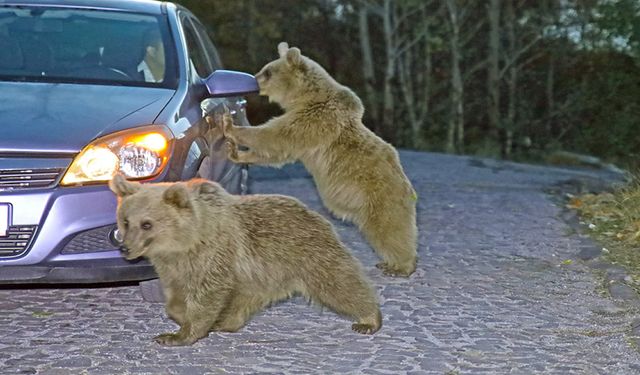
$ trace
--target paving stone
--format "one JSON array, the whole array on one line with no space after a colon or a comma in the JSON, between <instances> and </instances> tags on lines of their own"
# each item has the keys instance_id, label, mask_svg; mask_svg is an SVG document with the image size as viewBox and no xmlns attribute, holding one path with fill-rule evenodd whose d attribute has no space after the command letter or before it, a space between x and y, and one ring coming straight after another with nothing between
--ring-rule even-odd
<instances>
[{"instance_id":1,"label":"paving stone","mask_svg":"<svg viewBox=\"0 0 640 375\"><path fill-rule=\"evenodd\" d=\"M82 357L77 357L73 358L69 358L60 360L53 363L51 367L62 368L85 368L91 366L91 359Z\"/></svg>"},{"instance_id":2,"label":"paving stone","mask_svg":"<svg viewBox=\"0 0 640 375\"><path fill-rule=\"evenodd\" d=\"M613 298L616 298L631 301L635 301L640 300L640 296L638 294L634 289L623 283L618 282L614 282L609 284L608 288L610 293Z\"/></svg>"},{"instance_id":3,"label":"paving stone","mask_svg":"<svg viewBox=\"0 0 640 375\"><path fill-rule=\"evenodd\" d=\"M39 369L38 373L40 374L53 375L65 375L73 373L83 374L82 373L78 368L57 368L45 367L40 369Z\"/></svg>"},{"instance_id":4,"label":"paving stone","mask_svg":"<svg viewBox=\"0 0 640 375\"><path fill-rule=\"evenodd\" d=\"M625 279L628 275L627 271L623 268L619 266L609 265L606 269L606 274L605 276L607 280L612 281L624 281Z\"/></svg>"},{"instance_id":5,"label":"paving stone","mask_svg":"<svg viewBox=\"0 0 640 375\"><path fill-rule=\"evenodd\" d=\"M32 367L27 367L29 368L18 368L16 371L17 374L37 374L37 370L36 369Z\"/></svg>"},{"instance_id":6,"label":"paving stone","mask_svg":"<svg viewBox=\"0 0 640 375\"><path fill-rule=\"evenodd\" d=\"M600 247L596 246L584 246L577 255L578 258L584 260L590 260L594 259L598 257L602 254L602 251Z\"/></svg>"}]
</instances>

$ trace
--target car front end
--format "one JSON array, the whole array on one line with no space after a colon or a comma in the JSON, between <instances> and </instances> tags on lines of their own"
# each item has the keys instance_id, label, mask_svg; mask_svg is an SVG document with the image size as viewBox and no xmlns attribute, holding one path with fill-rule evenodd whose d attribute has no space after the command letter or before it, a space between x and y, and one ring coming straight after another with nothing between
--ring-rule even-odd
<instances>
[{"instance_id":1,"label":"car front end","mask_svg":"<svg viewBox=\"0 0 640 375\"><path fill-rule=\"evenodd\" d=\"M0 149L0 283L47 283L102 282L145 279L155 276L147 262L128 262L121 257L114 236L116 199L105 184L117 170L132 179L147 181L164 181L168 175L175 141L172 131L163 124L139 125L152 123L174 94L172 90L66 84L0 82L0 101L8 108L0 113L1 128ZM56 98L76 98L74 103L54 99L44 104L41 99L47 95ZM25 108L25 97L38 98L29 109Z\"/></svg>"},{"instance_id":2,"label":"car front end","mask_svg":"<svg viewBox=\"0 0 640 375\"><path fill-rule=\"evenodd\" d=\"M130 179L143 182L175 181L203 177L218 181L228 188L231 180L246 176L246 169L228 161L221 147L223 139L206 139L212 129L203 118L205 110L218 113L229 107L240 121L246 121L242 94L257 90L251 76L231 73L217 80L223 89L210 89L215 80L194 79L178 18L178 7L169 3L146 1L107 0L35 1L17 0L0 3L0 87L0 284L57 283L93 283L152 279L156 274L146 260L127 261L122 257L116 236L115 213L117 200L106 184L116 172ZM148 33L162 37L162 53L140 44ZM140 68L150 55L163 58L164 70L154 70L151 59L143 76ZM235 88L235 83L244 79L249 83Z\"/></svg>"}]
</instances>

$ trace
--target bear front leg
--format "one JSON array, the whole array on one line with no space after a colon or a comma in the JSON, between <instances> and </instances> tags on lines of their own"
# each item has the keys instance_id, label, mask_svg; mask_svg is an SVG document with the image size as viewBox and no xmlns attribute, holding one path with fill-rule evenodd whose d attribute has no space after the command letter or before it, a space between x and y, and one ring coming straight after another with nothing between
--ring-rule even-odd
<instances>
[{"instance_id":1,"label":"bear front leg","mask_svg":"<svg viewBox=\"0 0 640 375\"><path fill-rule=\"evenodd\" d=\"M181 346L190 345L202 338L207 337L209 332L214 326L226 304L228 299L229 291L223 291L219 290L204 298L189 298L186 306L184 320L177 332L171 333L165 333L155 337L154 341L167 346Z\"/></svg>"},{"instance_id":2,"label":"bear front leg","mask_svg":"<svg viewBox=\"0 0 640 375\"><path fill-rule=\"evenodd\" d=\"M185 321L177 332L160 334L153 339L160 344L168 346L182 346L191 345L200 339L208 336L209 332L215 323L215 320L210 318L210 316L206 313L201 313L197 314L188 314Z\"/></svg>"},{"instance_id":3,"label":"bear front leg","mask_svg":"<svg viewBox=\"0 0 640 375\"><path fill-rule=\"evenodd\" d=\"M231 139L226 139L225 143L225 147L228 159L237 164L253 164L259 161L259 159L257 155L251 151L239 150L237 144Z\"/></svg>"},{"instance_id":4,"label":"bear front leg","mask_svg":"<svg viewBox=\"0 0 640 375\"><path fill-rule=\"evenodd\" d=\"M259 154L251 150L239 150L237 145L232 139L227 139L225 142L225 146L228 159L237 164L264 164L281 165L295 161L295 159L287 156L288 155L269 155Z\"/></svg>"},{"instance_id":5,"label":"bear front leg","mask_svg":"<svg viewBox=\"0 0 640 375\"><path fill-rule=\"evenodd\" d=\"M234 126L232 117L227 111L222 117L222 131L226 140L226 146L228 158L235 163L244 164L257 164L278 166L297 161L293 155L295 148L295 140L290 139L281 135L281 129L286 120L279 118L273 119L265 124L259 126L245 127ZM237 146L244 146L249 148L249 150L240 150Z\"/></svg>"},{"instance_id":6,"label":"bear front leg","mask_svg":"<svg viewBox=\"0 0 640 375\"><path fill-rule=\"evenodd\" d=\"M198 336L194 331L190 322L185 322L176 333L165 333L154 337L154 341L160 344L167 346L181 346L190 345L194 343L199 339L207 336L206 332L204 335L201 332ZM195 327L197 331L197 327Z\"/></svg>"},{"instance_id":7,"label":"bear front leg","mask_svg":"<svg viewBox=\"0 0 640 375\"><path fill-rule=\"evenodd\" d=\"M176 333L165 333L157 336L153 339L158 343L167 346L184 346L191 345L197 341L208 336L208 334L214 324L203 316L194 322L185 322Z\"/></svg>"},{"instance_id":8,"label":"bear front leg","mask_svg":"<svg viewBox=\"0 0 640 375\"><path fill-rule=\"evenodd\" d=\"M164 290L167 300L165 308L168 316L178 324L180 325L184 324L185 320L186 308L186 304L184 296L179 292L173 288L165 288Z\"/></svg>"},{"instance_id":9,"label":"bear front leg","mask_svg":"<svg viewBox=\"0 0 640 375\"><path fill-rule=\"evenodd\" d=\"M282 147L283 142L289 142L283 139L278 130L280 121L272 120L263 125L247 127L235 126L232 117L228 112L222 115L222 130L224 137L238 145L245 146L260 154L276 154Z\"/></svg>"}]
</instances>

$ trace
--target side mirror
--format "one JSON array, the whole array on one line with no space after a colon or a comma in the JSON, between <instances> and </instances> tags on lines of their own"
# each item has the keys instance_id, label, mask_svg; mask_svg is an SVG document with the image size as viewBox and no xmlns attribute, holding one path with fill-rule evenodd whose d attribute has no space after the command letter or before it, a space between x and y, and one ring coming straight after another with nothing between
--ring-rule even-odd
<instances>
[{"instance_id":1,"label":"side mirror","mask_svg":"<svg viewBox=\"0 0 640 375\"><path fill-rule=\"evenodd\" d=\"M241 96L247 94L259 92L259 87L257 82L253 75L241 72L226 70L215 70L210 76L206 78L204 82L211 97L218 97Z\"/></svg>"}]
</instances>

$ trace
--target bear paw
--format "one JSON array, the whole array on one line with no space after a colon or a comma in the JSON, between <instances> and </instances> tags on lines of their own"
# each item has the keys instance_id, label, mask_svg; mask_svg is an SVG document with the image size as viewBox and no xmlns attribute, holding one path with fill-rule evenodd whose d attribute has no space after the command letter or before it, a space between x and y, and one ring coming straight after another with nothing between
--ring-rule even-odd
<instances>
[{"instance_id":1,"label":"bear paw","mask_svg":"<svg viewBox=\"0 0 640 375\"><path fill-rule=\"evenodd\" d=\"M194 344L195 340L190 340L183 337L177 333L164 333L154 337L154 341L162 345L169 346L181 346Z\"/></svg>"},{"instance_id":2,"label":"bear paw","mask_svg":"<svg viewBox=\"0 0 640 375\"><path fill-rule=\"evenodd\" d=\"M381 262L375 265L377 268L382 270L382 271L385 276L396 277L409 277L414 271L416 267L404 267L397 265L393 265L385 262Z\"/></svg>"},{"instance_id":3,"label":"bear paw","mask_svg":"<svg viewBox=\"0 0 640 375\"><path fill-rule=\"evenodd\" d=\"M228 111L228 110L223 114L222 119L222 129L223 133L226 138L232 137L231 134L233 130L233 119L231 115Z\"/></svg>"},{"instance_id":4,"label":"bear paw","mask_svg":"<svg viewBox=\"0 0 640 375\"><path fill-rule=\"evenodd\" d=\"M353 325L352 323L352 330L359 333L364 334L372 334L376 332L377 330L373 325L369 324L358 323L354 323Z\"/></svg>"},{"instance_id":5,"label":"bear paw","mask_svg":"<svg viewBox=\"0 0 640 375\"><path fill-rule=\"evenodd\" d=\"M240 162L239 161L239 158L237 144L233 141L229 139L225 140L225 145L227 156L230 160L236 163Z\"/></svg>"}]
</instances>

